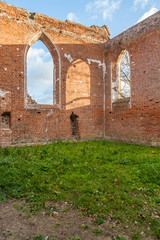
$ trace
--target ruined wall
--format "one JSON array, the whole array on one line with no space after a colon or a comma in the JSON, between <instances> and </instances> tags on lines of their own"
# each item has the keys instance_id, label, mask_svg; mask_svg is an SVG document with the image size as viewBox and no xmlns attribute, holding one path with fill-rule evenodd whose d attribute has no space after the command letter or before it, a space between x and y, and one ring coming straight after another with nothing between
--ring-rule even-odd
<instances>
[{"instance_id":1,"label":"ruined wall","mask_svg":"<svg viewBox=\"0 0 160 240\"><path fill-rule=\"evenodd\" d=\"M103 119L104 113L104 77L103 72L104 68L103 59L103 43L109 40L109 32L106 26L101 28L94 26L90 28L68 21L64 22L36 13L30 13L24 9L18 8L0 1L0 97L0 145L4 146L7 145L21 143L34 143L68 139L92 139L95 137L103 137L104 131L104 123ZM54 96L54 105L37 105L27 94L27 77L26 64L27 52L30 46L39 39L46 45L53 57L56 70ZM73 134L71 121L70 117L72 112L78 116L76 123L78 125L77 136Z\"/></svg>"},{"instance_id":2,"label":"ruined wall","mask_svg":"<svg viewBox=\"0 0 160 240\"><path fill-rule=\"evenodd\" d=\"M146 144L160 146L160 11L152 16L129 29L105 44L105 50L106 76L106 90L105 132L106 138L111 140ZM131 81L131 95L130 99L112 101L116 88L117 74L117 62L119 56L123 50L128 50L130 57Z\"/></svg>"},{"instance_id":3,"label":"ruined wall","mask_svg":"<svg viewBox=\"0 0 160 240\"><path fill-rule=\"evenodd\" d=\"M96 138L105 138L111 140L153 145L160 146L160 11L149 18L127 30L118 36L110 40L107 26L100 27L94 26L90 28L68 21L64 22L36 13L30 13L24 9L18 8L0 1L0 116L0 145L4 146L17 144L38 143L42 143L55 140L77 139L88 140ZM27 66L26 62L28 49L38 40L41 40L47 47L53 57L56 71L54 85L54 105L39 105L27 94ZM117 64L119 57L125 49L129 52L131 73L131 97L124 99L115 99L117 88L117 68Z\"/></svg>"}]
</instances>

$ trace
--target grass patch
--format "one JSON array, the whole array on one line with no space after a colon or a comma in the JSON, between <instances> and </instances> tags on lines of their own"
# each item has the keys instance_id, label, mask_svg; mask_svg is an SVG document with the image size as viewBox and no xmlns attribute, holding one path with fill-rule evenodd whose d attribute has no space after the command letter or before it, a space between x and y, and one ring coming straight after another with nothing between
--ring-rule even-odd
<instances>
[{"instance_id":1,"label":"grass patch","mask_svg":"<svg viewBox=\"0 0 160 240\"><path fill-rule=\"evenodd\" d=\"M82 224L80 227L81 227L81 229L85 230L89 230L89 226L87 225Z\"/></svg>"},{"instance_id":2,"label":"grass patch","mask_svg":"<svg viewBox=\"0 0 160 240\"><path fill-rule=\"evenodd\" d=\"M103 233L103 230L100 228L95 228L93 231L93 233L97 236Z\"/></svg>"},{"instance_id":3,"label":"grass patch","mask_svg":"<svg viewBox=\"0 0 160 240\"><path fill-rule=\"evenodd\" d=\"M99 225L100 225L104 223L104 220L103 219L99 217L100 218L96 218L94 222L95 223Z\"/></svg>"},{"instance_id":4,"label":"grass patch","mask_svg":"<svg viewBox=\"0 0 160 240\"><path fill-rule=\"evenodd\" d=\"M124 237L122 236L119 236L115 237L115 240L128 240Z\"/></svg>"},{"instance_id":5,"label":"grass patch","mask_svg":"<svg viewBox=\"0 0 160 240\"><path fill-rule=\"evenodd\" d=\"M35 213L39 210L46 208L46 203L50 201L70 201L74 206L84 210L88 214L97 214L97 224L103 224L103 221L108 215L117 220L128 225L132 228L136 224L136 229L147 229L146 226L150 227L149 235L153 235L160 239L159 226L158 222L160 210L159 208L160 198L160 179L159 175L160 171L160 148L156 148L118 143L105 142L105 141L98 142L71 143L54 143L43 146L36 146L16 148L0 148L0 201L4 201L14 198L25 198L31 209L31 213ZM49 215L57 209L51 208L47 210Z\"/></svg>"}]
</instances>

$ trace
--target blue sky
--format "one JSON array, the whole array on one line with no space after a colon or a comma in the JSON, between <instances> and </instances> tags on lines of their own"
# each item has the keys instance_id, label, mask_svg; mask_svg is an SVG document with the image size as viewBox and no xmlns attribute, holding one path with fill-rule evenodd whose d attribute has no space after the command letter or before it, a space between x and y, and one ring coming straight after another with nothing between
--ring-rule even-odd
<instances>
[{"instance_id":1,"label":"blue sky","mask_svg":"<svg viewBox=\"0 0 160 240\"><path fill-rule=\"evenodd\" d=\"M20 7L25 8L32 12L36 12L44 14L64 21L67 19L75 21L87 26L96 25L101 26L106 25L109 27L111 34L111 38L117 35L126 29L134 25L141 17L146 16L150 14L155 12L160 9L160 0L77 0L79 1L71 0L44 0L46 1L38 0L7 0L3 1Z\"/></svg>"}]
</instances>

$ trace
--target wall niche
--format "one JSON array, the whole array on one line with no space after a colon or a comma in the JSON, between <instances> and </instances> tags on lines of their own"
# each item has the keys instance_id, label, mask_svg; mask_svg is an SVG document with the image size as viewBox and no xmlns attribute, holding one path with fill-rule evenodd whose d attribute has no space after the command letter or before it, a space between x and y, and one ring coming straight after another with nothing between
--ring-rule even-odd
<instances>
[{"instance_id":1,"label":"wall niche","mask_svg":"<svg viewBox=\"0 0 160 240\"><path fill-rule=\"evenodd\" d=\"M1 128L4 129L10 129L11 127L11 113L9 112L4 112L1 116Z\"/></svg>"}]
</instances>

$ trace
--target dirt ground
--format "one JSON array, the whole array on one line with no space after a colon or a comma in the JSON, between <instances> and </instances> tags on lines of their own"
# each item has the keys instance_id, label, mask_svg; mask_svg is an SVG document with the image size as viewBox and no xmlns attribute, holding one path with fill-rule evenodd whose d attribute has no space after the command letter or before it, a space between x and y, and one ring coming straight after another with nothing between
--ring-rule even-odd
<instances>
[{"instance_id":1,"label":"dirt ground","mask_svg":"<svg viewBox=\"0 0 160 240\"><path fill-rule=\"evenodd\" d=\"M89 217L83 216L83 214L77 210L72 208L67 202L63 203L55 203L56 211L52 208L49 207L49 212L40 212L35 215L31 215L26 207L23 202L19 202L13 199L12 201L0 203L0 240L33 240L37 237L41 235L44 239L65 240L111 240L116 239L116 236L120 235L126 237L126 239L131 239L128 234L126 236L127 227L122 227L118 222L114 222L109 218L105 220L103 224L99 225L93 222L96 216ZM145 240L149 240L149 238Z\"/></svg>"}]
</instances>

